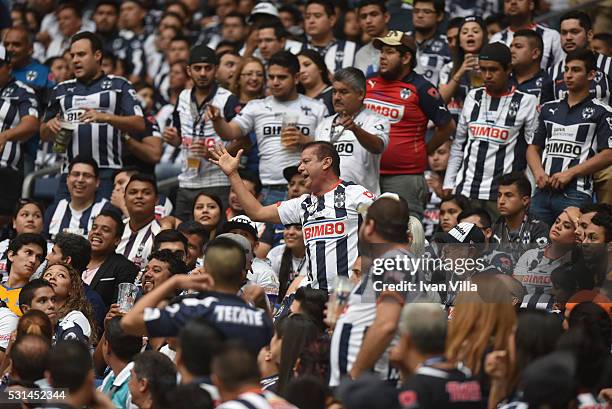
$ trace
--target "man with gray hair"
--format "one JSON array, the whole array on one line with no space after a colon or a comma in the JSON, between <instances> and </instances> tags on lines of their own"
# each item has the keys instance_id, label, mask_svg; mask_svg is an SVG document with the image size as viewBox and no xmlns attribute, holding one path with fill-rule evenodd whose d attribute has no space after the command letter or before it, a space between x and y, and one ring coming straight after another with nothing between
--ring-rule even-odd
<instances>
[{"instance_id":1,"label":"man with gray hair","mask_svg":"<svg viewBox=\"0 0 612 409\"><path fill-rule=\"evenodd\" d=\"M403 307L399 323L400 341L394 348L392 355L399 358L398 364L404 376L403 388L398 396L398 402L402 408L480 408L486 407L486 399L482 395L479 382L473 377L468 369L447 362L444 356L448 318L446 312L441 304L435 303L410 303Z\"/></svg>"},{"instance_id":2,"label":"man with gray hair","mask_svg":"<svg viewBox=\"0 0 612 409\"><path fill-rule=\"evenodd\" d=\"M353 67L348 67L335 72L333 79L333 103L336 114L325 118L319 125L315 133L315 139L331 142L336 149L340 157L341 178L346 181L351 181L364 186L376 195L380 194L379 177L381 155L389 143L390 124L388 119L366 108L363 103L366 91L366 80L362 71Z\"/></svg>"}]
</instances>

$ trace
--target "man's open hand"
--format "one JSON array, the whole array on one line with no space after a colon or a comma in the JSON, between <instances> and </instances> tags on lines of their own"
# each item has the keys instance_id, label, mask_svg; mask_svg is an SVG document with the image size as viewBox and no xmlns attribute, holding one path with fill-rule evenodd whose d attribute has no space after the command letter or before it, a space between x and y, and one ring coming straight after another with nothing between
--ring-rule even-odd
<instances>
[{"instance_id":1,"label":"man's open hand","mask_svg":"<svg viewBox=\"0 0 612 409\"><path fill-rule=\"evenodd\" d=\"M210 158L209 161L220 167L223 172L228 176L233 173L238 171L239 166L241 157L243 153L243 149L240 149L235 157L228 153L224 145L219 144L209 149Z\"/></svg>"}]
</instances>

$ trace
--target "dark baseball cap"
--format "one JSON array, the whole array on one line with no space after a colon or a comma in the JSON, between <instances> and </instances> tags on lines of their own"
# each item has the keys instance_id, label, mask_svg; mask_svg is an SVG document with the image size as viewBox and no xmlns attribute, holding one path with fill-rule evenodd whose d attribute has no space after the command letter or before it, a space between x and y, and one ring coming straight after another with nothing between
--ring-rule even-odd
<instances>
[{"instance_id":1,"label":"dark baseball cap","mask_svg":"<svg viewBox=\"0 0 612 409\"><path fill-rule=\"evenodd\" d=\"M291 182L291 180L295 175L300 173L298 170L298 166L288 166L290 167L286 167L283 171L283 175L287 182Z\"/></svg>"},{"instance_id":2,"label":"dark baseball cap","mask_svg":"<svg viewBox=\"0 0 612 409\"><path fill-rule=\"evenodd\" d=\"M189 59L189 65L200 63L208 63L214 65L218 65L218 59L214 50L204 45L200 45L190 48Z\"/></svg>"},{"instance_id":3,"label":"dark baseball cap","mask_svg":"<svg viewBox=\"0 0 612 409\"><path fill-rule=\"evenodd\" d=\"M228 233L232 231L230 230L238 229L246 231L253 236L256 241L258 237L256 225L248 216L244 215L240 215L234 217L228 221L223 224L222 229L222 233Z\"/></svg>"},{"instance_id":4,"label":"dark baseball cap","mask_svg":"<svg viewBox=\"0 0 612 409\"><path fill-rule=\"evenodd\" d=\"M398 395L399 391L381 380L380 378L372 374L366 374L355 380L345 379L338 388L337 395L346 409L388 409L399 408Z\"/></svg>"},{"instance_id":5,"label":"dark baseball cap","mask_svg":"<svg viewBox=\"0 0 612 409\"><path fill-rule=\"evenodd\" d=\"M479 55L479 59L483 61L494 61L500 63L502 66L507 67L511 64L511 53L509 48L505 44L498 42L486 44L482 49Z\"/></svg>"},{"instance_id":6,"label":"dark baseball cap","mask_svg":"<svg viewBox=\"0 0 612 409\"><path fill-rule=\"evenodd\" d=\"M438 243L459 244L481 244L485 242L485 237L483 232L473 223L462 222L453 227L449 232L444 232L436 234L433 240Z\"/></svg>"}]
</instances>

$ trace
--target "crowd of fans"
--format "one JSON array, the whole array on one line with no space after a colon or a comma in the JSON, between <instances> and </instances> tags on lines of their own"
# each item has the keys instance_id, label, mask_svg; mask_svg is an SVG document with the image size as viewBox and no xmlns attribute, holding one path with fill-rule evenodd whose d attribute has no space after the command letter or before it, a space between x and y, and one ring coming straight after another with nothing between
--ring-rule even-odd
<instances>
[{"instance_id":1,"label":"crowd of fans","mask_svg":"<svg viewBox=\"0 0 612 409\"><path fill-rule=\"evenodd\" d=\"M362 408L610 408L612 404L612 37L606 30L610 8L584 9L534 0L283 1L278 3L249 0L100 0L94 3L50 0L0 2L0 180L0 407L167 409ZM535 17L549 8L560 12L543 25Z\"/></svg>"}]
</instances>

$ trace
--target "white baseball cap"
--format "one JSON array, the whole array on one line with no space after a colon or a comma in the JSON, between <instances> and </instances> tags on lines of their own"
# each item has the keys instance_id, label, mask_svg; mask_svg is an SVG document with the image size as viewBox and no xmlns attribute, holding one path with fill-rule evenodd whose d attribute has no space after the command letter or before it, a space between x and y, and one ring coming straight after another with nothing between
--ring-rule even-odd
<instances>
[{"instance_id":1,"label":"white baseball cap","mask_svg":"<svg viewBox=\"0 0 612 409\"><path fill-rule=\"evenodd\" d=\"M267 2L262 2L255 5L251 12L250 16L247 19L247 23L251 23L254 16L258 14L262 14L274 16L279 18L279 13L277 7L271 3Z\"/></svg>"},{"instance_id":2,"label":"white baseball cap","mask_svg":"<svg viewBox=\"0 0 612 409\"><path fill-rule=\"evenodd\" d=\"M6 49L3 45L0 45L0 61L7 63L10 62L10 56Z\"/></svg>"}]
</instances>

